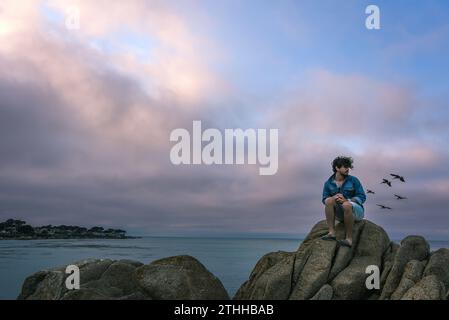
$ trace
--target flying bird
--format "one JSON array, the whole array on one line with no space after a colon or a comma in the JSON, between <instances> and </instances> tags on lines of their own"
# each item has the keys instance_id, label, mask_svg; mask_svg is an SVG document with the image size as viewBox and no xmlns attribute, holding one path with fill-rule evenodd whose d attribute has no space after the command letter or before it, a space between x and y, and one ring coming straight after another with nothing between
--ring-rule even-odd
<instances>
[{"instance_id":1,"label":"flying bird","mask_svg":"<svg viewBox=\"0 0 449 320\"><path fill-rule=\"evenodd\" d=\"M404 177L396 174L390 174L393 178L394 179L398 179L403 182L405 182L405 181Z\"/></svg>"},{"instance_id":2,"label":"flying bird","mask_svg":"<svg viewBox=\"0 0 449 320\"><path fill-rule=\"evenodd\" d=\"M375 194L375 192L371 191L373 190L367 189L367 193L370 194Z\"/></svg>"},{"instance_id":3,"label":"flying bird","mask_svg":"<svg viewBox=\"0 0 449 320\"><path fill-rule=\"evenodd\" d=\"M407 197L403 197L399 195L395 194L393 195L397 198L396 199L400 200L403 199L407 199Z\"/></svg>"},{"instance_id":4,"label":"flying bird","mask_svg":"<svg viewBox=\"0 0 449 320\"><path fill-rule=\"evenodd\" d=\"M378 204L376 205L382 208L380 209L390 209L390 210L393 208L383 205Z\"/></svg>"},{"instance_id":5,"label":"flying bird","mask_svg":"<svg viewBox=\"0 0 449 320\"><path fill-rule=\"evenodd\" d=\"M384 180L380 183L383 184L387 184L390 188L391 186L391 182L389 180L385 179L382 179Z\"/></svg>"}]
</instances>

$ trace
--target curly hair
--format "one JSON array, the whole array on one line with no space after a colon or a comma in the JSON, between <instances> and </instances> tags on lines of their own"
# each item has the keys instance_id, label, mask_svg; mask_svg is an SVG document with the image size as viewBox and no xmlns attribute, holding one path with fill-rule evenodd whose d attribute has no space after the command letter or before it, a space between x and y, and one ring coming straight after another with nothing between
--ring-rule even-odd
<instances>
[{"instance_id":1,"label":"curly hair","mask_svg":"<svg viewBox=\"0 0 449 320\"><path fill-rule=\"evenodd\" d=\"M333 160L332 163L332 168L334 173L336 172L336 168L340 168L343 166L347 168L353 169L353 160L351 157L343 156L339 156Z\"/></svg>"}]
</instances>

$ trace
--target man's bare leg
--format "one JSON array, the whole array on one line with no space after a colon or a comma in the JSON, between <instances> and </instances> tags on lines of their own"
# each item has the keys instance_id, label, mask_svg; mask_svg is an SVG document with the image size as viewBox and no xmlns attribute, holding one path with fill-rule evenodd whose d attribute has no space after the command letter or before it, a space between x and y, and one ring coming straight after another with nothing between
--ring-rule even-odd
<instances>
[{"instance_id":1,"label":"man's bare leg","mask_svg":"<svg viewBox=\"0 0 449 320\"><path fill-rule=\"evenodd\" d=\"M348 244L352 245L352 234L354 221L352 204L350 202L346 202L342 204L344 211L344 222L346 233L346 240L350 243Z\"/></svg>"},{"instance_id":2,"label":"man's bare leg","mask_svg":"<svg viewBox=\"0 0 449 320\"><path fill-rule=\"evenodd\" d=\"M327 198L325 201L325 212L327 224L329 228L329 235L331 235L335 236L335 208L334 210L335 200L332 198Z\"/></svg>"}]
</instances>

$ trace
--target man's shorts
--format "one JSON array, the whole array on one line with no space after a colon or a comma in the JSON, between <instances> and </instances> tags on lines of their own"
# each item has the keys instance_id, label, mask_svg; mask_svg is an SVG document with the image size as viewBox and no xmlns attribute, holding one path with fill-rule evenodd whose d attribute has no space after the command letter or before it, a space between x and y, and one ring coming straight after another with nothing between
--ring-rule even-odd
<instances>
[{"instance_id":1,"label":"man's shorts","mask_svg":"<svg viewBox=\"0 0 449 320\"><path fill-rule=\"evenodd\" d=\"M352 205L353 212L353 216L355 221L359 221L363 219L364 217L364 208L357 203L352 201L349 201ZM342 205L343 204L337 204L333 207L335 207L335 216L338 221L343 222L344 222L344 211Z\"/></svg>"}]
</instances>

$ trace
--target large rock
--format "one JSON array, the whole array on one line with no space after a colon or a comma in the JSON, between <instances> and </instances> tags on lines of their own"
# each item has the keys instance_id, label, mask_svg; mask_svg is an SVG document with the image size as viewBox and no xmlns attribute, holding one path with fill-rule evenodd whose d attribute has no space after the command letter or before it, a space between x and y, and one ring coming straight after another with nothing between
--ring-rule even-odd
<instances>
[{"instance_id":1,"label":"large rock","mask_svg":"<svg viewBox=\"0 0 449 320\"><path fill-rule=\"evenodd\" d=\"M155 261L148 265L144 265L140 262L128 260L86 260L72 263L80 268L80 289L70 290L66 289L65 281L68 275L65 273L66 267L40 271L26 278L18 299L63 300L128 299L229 299L228 294L219 280L212 274L195 258L188 256L176 256Z\"/></svg>"},{"instance_id":2,"label":"large rock","mask_svg":"<svg viewBox=\"0 0 449 320\"><path fill-rule=\"evenodd\" d=\"M444 284L439 280L437 276L433 275L430 275L423 278L415 285L407 291L401 299L402 300L441 300L445 299Z\"/></svg>"},{"instance_id":3,"label":"large rock","mask_svg":"<svg viewBox=\"0 0 449 320\"><path fill-rule=\"evenodd\" d=\"M61 299L63 295L66 291L64 284L64 278L65 280L64 272L59 270L54 270L46 272L40 272L34 275L24 281L22 293L19 295L19 299L27 299L32 300L36 299L49 300Z\"/></svg>"},{"instance_id":4,"label":"large rock","mask_svg":"<svg viewBox=\"0 0 449 320\"><path fill-rule=\"evenodd\" d=\"M399 284L395 291L391 296L391 300L400 300L405 293L411 288L421 279L424 268L426 264L426 261L411 260L407 264Z\"/></svg>"},{"instance_id":5,"label":"large rock","mask_svg":"<svg viewBox=\"0 0 449 320\"><path fill-rule=\"evenodd\" d=\"M65 280L68 276L65 272L67 266L63 267L40 271L26 278L22 287L22 291L19 295L18 299L25 299L32 300L36 299L47 300L54 300L63 299L66 294L70 294L65 284ZM113 262L112 260L82 260L71 264L78 266L80 270L80 283L89 284L90 282L98 280L101 276Z\"/></svg>"},{"instance_id":6,"label":"large rock","mask_svg":"<svg viewBox=\"0 0 449 320\"><path fill-rule=\"evenodd\" d=\"M161 259L153 262L151 264L140 267L136 270L135 275L139 285L146 293L154 299L168 299L172 300L179 299L192 299L196 300L217 299L230 299L220 280L211 273L197 260L191 256L183 255Z\"/></svg>"},{"instance_id":7,"label":"large rock","mask_svg":"<svg viewBox=\"0 0 449 320\"><path fill-rule=\"evenodd\" d=\"M388 249L387 250L384 254L383 258L383 262L382 264L383 266L381 275L380 284L381 288L383 288L394 263L394 259L400 246L399 244L392 242L391 242Z\"/></svg>"},{"instance_id":8,"label":"large rock","mask_svg":"<svg viewBox=\"0 0 449 320\"><path fill-rule=\"evenodd\" d=\"M295 254L289 252L279 251L274 253L270 253L263 256L256 265L250 276L249 280L244 283L238 290L233 299L237 300L242 299L259 299L284 300L288 298L291 290L291 277L293 270L293 266L295 258Z\"/></svg>"},{"instance_id":9,"label":"large rock","mask_svg":"<svg viewBox=\"0 0 449 320\"><path fill-rule=\"evenodd\" d=\"M449 249L445 248L442 248L432 253L428 263L424 271L423 275L424 277L430 275L436 275L441 282L445 285L445 290L449 290L449 274L448 270L449 266Z\"/></svg>"},{"instance_id":10,"label":"large rock","mask_svg":"<svg viewBox=\"0 0 449 320\"><path fill-rule=\"evenodd\" d=\"M384 229L369 221L364 220L354 224L353 248L341 247L335 242L322 240L321 236L328 232L326 221L321 221L315 225L295 252L279 252L267 254L259 260L249 278L239 289L233 299L306 299L317 300L340 299L445 299L448 294L449 276L449 249L441 249L430 255L429 245L423 237L411 236L404 238L400 245L390 241ZM367 276L373 275L367 272L368 266L378 266L380 289L367 289ZM338 239L344 238L344 224L337 224L336 229Z\"/></svg>"},{"instance_id":11,"label":"large rock","mask_svg":"<svg viewBox=\"0 0 449 320\"><path fill-rule=\"evenodd\" d=\"M348 266L343 270L332 280L331 285L334 290L334 299L365 299L372 292L366 288L366 281L367 275L366 270L368 266L377 266L380 270L382 266L382 258L385 252L389 248L390 242L389 237L382 228L366 220L358 242L356 243L354 256Z\"/></svg>"},{"instance_id":12,"label":"large rock","mask_svg":"<svg viewBox=\"0 0 449 320\"><path fill-rule=\"evenodd\" d=\"M332 298L337 299L361 299L370 294L365 287L366 271L366 266L374 264L381 268L382 258L390 245L390 241L385 231L380 227L368 221L364 220L354 224L352 248L340 247L336 241L325 241L320 238L328 232L326 221L321 221L315 225L295 253L284 253L282 259L271 259L270 266L262 269L261 265L267 266L267 255L258 262L249 279L239 289L233 299L296 299L300 300ZM344 224L340 223L336 226L337 238L343 238L345 234ZM277 274L276 270L283 270Z\"/></svg>"},{"instance_id":13,"label":"large rock","mask_svg":"<svg viewBox=\"0 0 449 320\"><path fill-rule=\"evenodd\" d=\"M315 240L302 258L302 262L301 271L296 279L293 289L288 299L301 300L308 299L312 297L327 281L332 264L333 258L336 252L337 244L335 241L329 241Z\"/></svg>"},{"instance_id":14,"label":"large rock","mask_svg":"<svg viewBox=\"0 0 449 320\"><path fill-rule=\"evenodd\" d=\"M331 300L333 296L333 289L330 285L326 284L309 300Z\"/></svg>"},{"instance_id":15,"label":"large rock","mask_svg":"<svg viewBox=\"0 0 449 320\"><path fill-rule=\"evenodd\" d=\"M401 241L401 244L394 258L393 264L387 278L384 286L382 292L380 299L389 299L398 286L402 278L405 267L409 261L413 260L422 261L427 259L430 251L428 242L424 238L420 236L408 236Z\"/></svg>"}]
</instances>

